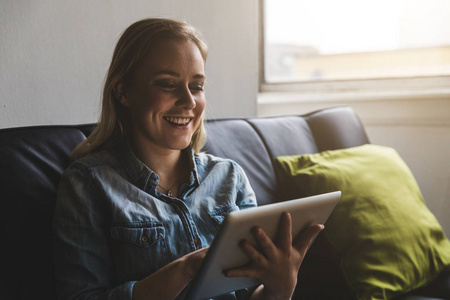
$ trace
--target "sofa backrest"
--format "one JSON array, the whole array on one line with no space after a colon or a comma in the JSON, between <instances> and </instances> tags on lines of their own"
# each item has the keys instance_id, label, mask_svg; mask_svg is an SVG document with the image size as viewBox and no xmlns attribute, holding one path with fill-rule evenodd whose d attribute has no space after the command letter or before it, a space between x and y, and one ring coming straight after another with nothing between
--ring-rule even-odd
<instances>
[{"instance_id":1,"label":"sofa backrest","mask_svg":"<svg viewBox=\"0 0 450 300\"><path fill-rule=\"evenodd\" d=\"M55 299L51 239L51 225L58 182L62 172L69 165L71 152L75 146L85 139L93 126L88 124L77 126L41 126L5 129L0 130L0 189L1 193L0 230L0 240L2 244L0 248L0 299ZM243 167L255 191L260 206L280 199L276 171L272 162L278 156L311 153L329 149L345 148L360 145L368 142L364 129L354 111L348 107L339 107L323 110L302 116L287 116L268 118L226 119L206 121L208 140L205 151L218 156L233 159Z\"/></svg>"},{"instance_id":2,"label":"sofa backrest","mask_svg":"<svg viewBox=\"0 0 450 300\"><path fill-rule=\"evenodd\" d=\"M243 167L256 194L259 206L273 202L285 200L279 190L277 180L282 177L277 174L274 162L277 156L316 153L321 151L353 147L369 143L365 130L360 120L352 108L340 106L317 111L306 115L298 116L260 117L241 119L222 119L214 121L207 121L206 126L208 141L204 151L222 157L231 158Z\"/></svg>"},{"instance_id":3,"label":"sofa backrest","mask_svg":"<svg viewBox=\"0 0 450 300\"><path fill-rule=\"evenodd\" d=\"M54 299L54 292L51 238L51 226L58 182L62 172L70 162L70 153L75 146L87 137L76 127L56 126L48 127L32 127L9 129L0 131L0 189L1 193L0 230L0 240L2 244L0 248L0 299L34 299L37 294L43 299Z\"/></svg>"}]
</instances>

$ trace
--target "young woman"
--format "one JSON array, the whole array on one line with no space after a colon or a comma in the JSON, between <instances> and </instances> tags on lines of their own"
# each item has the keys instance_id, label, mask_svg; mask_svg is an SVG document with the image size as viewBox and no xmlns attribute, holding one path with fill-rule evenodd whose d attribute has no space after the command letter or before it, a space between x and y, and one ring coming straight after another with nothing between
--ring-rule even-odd
<instances>
[{"instance_id":1,"label":"young woman","mask_svg":"<svg viewBox=\"0 0 450 300\"><path fill-rule=\"evenodd\" d=\"M60 183L54 221L57 290L59 299L183 299L189 282L193 279L217 230L217 215L223 215L232 211L256 206L255 196L241 167L232 161L199 153L205 141L202 117L206 104L204 90L207 46L196 30L186 23L165 19L147 19L132 24L123 34L116 47L104 87L101 118L93 133L73 151L74 161L64 173ZM263 283L251 295L251 299L290 299L295 288L298 270L307 247L322 226L313 226L304 233L296 246L292 246L290 216L286 214L281 217L278 237L275 244L260 228L253 232L263 250L259 252L247 242L242 242L242 250L250 257L251 263L242 267L226 271L226 276L248 276L258 278ZM234 300L239 292L224 296Z\"/></svg>"}]
</instances>

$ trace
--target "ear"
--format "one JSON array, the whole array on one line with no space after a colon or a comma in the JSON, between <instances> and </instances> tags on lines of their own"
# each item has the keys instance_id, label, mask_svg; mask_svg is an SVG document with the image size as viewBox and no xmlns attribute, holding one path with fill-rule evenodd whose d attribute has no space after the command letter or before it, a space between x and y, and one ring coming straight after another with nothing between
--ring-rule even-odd
<instances>
[{"instance_id":1,"label":"ear","mask_svg":"<svg viewBox=\"0 0 450 300\"><path fill-rule=\"evenodd\" d=\"M125 91L124 84L125 83L121 82L117 84L114 90L114 93L116 97L121 103L123 105L127 107L129 107L129 103L126 92Z\"/></svg>"}]
</instances>

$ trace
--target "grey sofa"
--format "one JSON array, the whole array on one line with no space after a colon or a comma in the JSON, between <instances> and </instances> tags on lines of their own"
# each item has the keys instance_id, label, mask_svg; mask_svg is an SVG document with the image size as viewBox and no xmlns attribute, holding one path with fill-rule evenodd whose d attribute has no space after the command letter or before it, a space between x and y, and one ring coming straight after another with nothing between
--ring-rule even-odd
<instances>
[{"instance_id":1,"label":"grey sofa","mask_svg":"<svg viewBox=\"0 0 450 300\"><path fill-rule=\"evenodd\" d=\"M92 129L92 124L76 126L40 126L4 129L0 130L0 181L1 201L0 222L0 267L0 299L55 299L51 239L51 223L58 182L62 172L70 162L70 153L75 146L87 137ZM204 150L215 155L233 159L244 168L256 193L259 205L286 200L285 194L280 190L279 175L274 163L276 156L315 153L325 150L345 148L361 145L370 142L358 117L350 107L335 107L300 116L260 117L211 120L206 122L208 141ZM327 241L320 235L309 252L300 271L299 283L293 299L353 299L353 295L329 254ZM401 299L450 299L450 273L445 273L429 286L405 295Z\"/></svg>"}]
</instances>

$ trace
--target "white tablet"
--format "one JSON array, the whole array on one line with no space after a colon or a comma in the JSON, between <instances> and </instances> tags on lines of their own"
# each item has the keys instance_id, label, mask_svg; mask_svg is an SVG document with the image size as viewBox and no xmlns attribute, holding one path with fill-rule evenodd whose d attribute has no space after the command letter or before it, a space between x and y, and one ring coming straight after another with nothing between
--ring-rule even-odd
<instances>
[{"instance_id":1,"label":"white tablet","mask_svg":"<svg viewBox=\"0 0 450 300\"><path fill-rule=\"evenodd\" d=\"M238 244L242 239L246 239L254 245L257 244L249 231L255 226L259 226L273 239L276 235L281 214L288 211L291 215L293 238L308 225L319 224L324 224L340 198L341 191L271 204L245 210L232 212L227 215L209 249L197 275L193 281L189 290L187 299L194 300L211 298L234 291L255 286L260 284L256 279L243 277L233 278L224 277L223 270L245 265L249 260L245 253L241 250Z\"/></svg>"}]
</instances>

